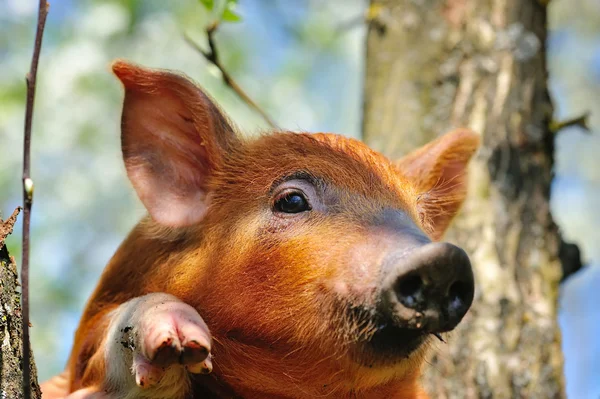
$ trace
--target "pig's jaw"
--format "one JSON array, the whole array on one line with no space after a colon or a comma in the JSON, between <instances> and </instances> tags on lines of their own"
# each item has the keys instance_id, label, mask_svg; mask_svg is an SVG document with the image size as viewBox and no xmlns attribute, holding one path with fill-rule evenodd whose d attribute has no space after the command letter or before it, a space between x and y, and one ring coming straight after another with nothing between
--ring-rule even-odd
<instances>
[{"instance_id":1,"label":"pig's jaw","mask_svg":"<svg viewBox=\"0 0 600 399\"><path fill-rule=\"evenodd\" d=\"M421 345L407 358L385 364L362 364L356 361L349 352L344 355L340 353L326 357L310 351L285 354L249 346L238 341L230 341L214 340L215 368L212 375L200 376L201 380L208 379L212 380L210 384L200 383L204 386L212 385L216 392L226 393L215 397L237 397L247 399L310 399L317 397L378 399L384 398L397 399L406 399L425 398L419 387L418 381L421 374L421 366L427 350L426 345ZM260 353L260 357L253 356Z\"/></svg>"},{"instance_id":2,"label":"pig's jaw","mask_svg":"<svg viewBox=\"0 0 600 399\"><path fill-rule=\"evenodd\" d=\"M345 337L314 337L323 344L314 342L303 348L285 345L280 342L272 342L253 339L238 332L213 331L214 375L205 378L216 378L225 388L246 399L294 398L303 399L325 396L335 398L415 398L415 395L398 396L397 392L415 392L422 363L427 353L429 338L422 333L395 327L391 324L387 326L380 325L379 330L353 342L345 340L352 334L349 330ZM356 328L370 328L351 322Z\"/></svg>"},{"instance_id":3,"label":"pig's jaw","mask_svg":"<svg viewBox=\"0 0 600 399\"><path fill-rule=\"evenodd\" d=\"M404 362L408 359L421 358L428 345L430 333L420 328L410 328L410 323L397 321L380 310L377 305L373 305L379 295L375 293L371 299L366 301L372 303L363 305L347 304L338 300L334 307L345 314L346 326L336 326L332 323L330 330L346 329L345 336L349 338L348 353L352 361L360 365L370 368L391 367ZM339 319L334 316L329 319Z\"/></svg>"},{"instance_id":4,"label":"pig's jaw","mask_svg":"<svg viewBox=\"0 0 600 399\"><path fill-rule=\"evenodd\" d=\"M418 352L428 341L428 336L424 333L420 331L402 328L396 326L392 324L387 324L379 327L377 331L372 335L368 341L358 343L357 348L354 352L354 359L360 364L370 367L387 366L391 366L409 359L413 356L418 356Z\"/></svg>"}]
</instances>

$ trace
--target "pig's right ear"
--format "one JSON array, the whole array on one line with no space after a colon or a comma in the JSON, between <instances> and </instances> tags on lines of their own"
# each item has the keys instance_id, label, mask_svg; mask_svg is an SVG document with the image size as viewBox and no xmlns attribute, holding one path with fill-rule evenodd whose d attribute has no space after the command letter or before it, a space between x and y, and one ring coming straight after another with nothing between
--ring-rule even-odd
<instances>
[{"instance_id":1,"label":"pig's right ear","mask_svg":"<svg viewBox=\"0 0 600 399\"><path fill-rule=\"evenodd\" d=\"M221 164L224 156L237 142L235 132L219 109L194 83L182 76L168 72L143 68L118 60L111 68L124 85L125 95L122 115L121 138L123 156L128 176L141 200L154 220L163 225L177 227L195 224L202 219L208 206L209 197L207 182L210 176Z\"/></svg>"}]
</instances>

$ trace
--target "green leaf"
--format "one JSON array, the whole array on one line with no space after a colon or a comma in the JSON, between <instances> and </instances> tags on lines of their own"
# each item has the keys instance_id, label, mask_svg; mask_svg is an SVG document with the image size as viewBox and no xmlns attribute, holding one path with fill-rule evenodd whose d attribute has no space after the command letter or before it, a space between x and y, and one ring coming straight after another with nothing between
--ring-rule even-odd
<instances>
[{"instance_id":1,"label":"green leaf","mask_svg":"<svg viewBox=\"0 0 600 399\"><path fill-rule=\"evenodd\" d=\"M242 17L234 11L235 7L235 0L232 1L230 0L227 4L225 8L221 17L222 21L233 22L238 22L242 20Z\"/></svg>"},{"instance_id":2,"label":"green leaf","mask_svg":"<svg viewBox=\"0 0 600 399\"><path fill-rule=\"evenodd\" d=\"M204 6L208 11L212 11L214 7L214 0L199 0L200 3L204 5Z\"/></svg>"}]
</instances>

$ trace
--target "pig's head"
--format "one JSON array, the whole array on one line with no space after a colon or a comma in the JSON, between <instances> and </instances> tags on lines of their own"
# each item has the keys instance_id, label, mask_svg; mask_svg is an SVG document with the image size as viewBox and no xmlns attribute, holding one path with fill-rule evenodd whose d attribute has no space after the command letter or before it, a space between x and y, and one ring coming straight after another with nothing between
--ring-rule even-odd
<instances>
[{"instance_id":1,"label":"pig's head","mask_svg":"<svg viewBox=\"0 0 600 399\"><path fill-rule=\"evenodd\" d=\"M163 269L161 290L169 291L197 308L214 335L216 377L240 391L285 394L304 392L307 396L374 389L400 381L411 390L431 337L452 330L465 315L473 300L474 282L469 259L462 249L439 240L464 200L466 165L478 146L478 136L466 130L454 131L411 153L395 163L357 141L333 134L301 134L277 132L251 139L240 136L216 105L196 86L183 76L118 62L112 67L126 88L121 135L127 174L149 213L148 233L177 245L167 263L154 266Z\"/></svg>"}]
</instances>

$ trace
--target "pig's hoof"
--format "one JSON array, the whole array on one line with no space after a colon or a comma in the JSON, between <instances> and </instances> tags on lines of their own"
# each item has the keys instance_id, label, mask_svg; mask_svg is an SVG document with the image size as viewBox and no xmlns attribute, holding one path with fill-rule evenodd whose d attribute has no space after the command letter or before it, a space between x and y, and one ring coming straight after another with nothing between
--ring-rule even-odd
<instances>
[{"instance_id":1,"label":"pig's hoof","mask_svg":"<svg viewBox=\"0 0 600 399\"><path fill-rule=\"evenodd\" d=\"M194 373L209 373L212 369L210 354L211 343L210 334L205 324L195 309L185 303L177 301L168 301L158 303L148 307L140 318L138 326L131 331L137 339L139 345L133 348L134 352L133 366L136 384L141 388L147 388L155 386L167 372L176 368Z\"/></svg>"}]
</instances>

